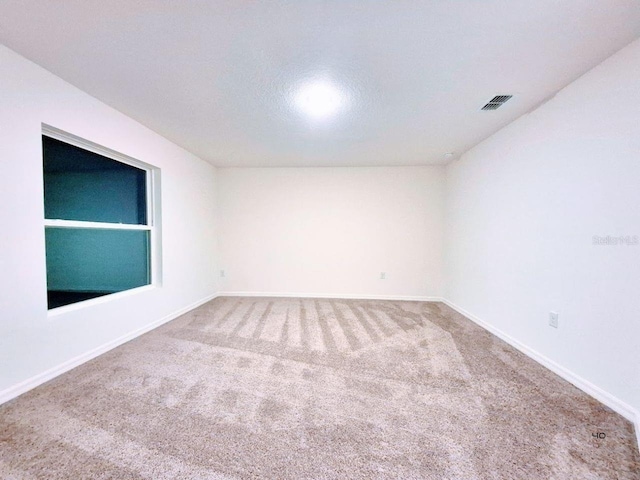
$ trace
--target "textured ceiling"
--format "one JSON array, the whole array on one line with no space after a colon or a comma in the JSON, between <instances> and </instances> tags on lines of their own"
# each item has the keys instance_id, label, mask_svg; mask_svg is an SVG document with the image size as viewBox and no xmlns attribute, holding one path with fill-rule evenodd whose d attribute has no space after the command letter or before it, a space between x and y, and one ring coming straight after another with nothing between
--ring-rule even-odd
<instances>
[{"instance_id":1,"label":"textured ceiling","mask_svg":"<svg viewBox=\"0 0 640 480\"><path fill-rule=\"evenodd\" d=\"M304 166L415 165L445 163L444 152L463 152L530 109L640 35L640 3L636 0L556 0L346 1L342 0L264 1L58 0L1 0L0 5L0 42L217 166ZM329 121L310 120L291 104L298 87L320 77L341 87L350 102ZM481 112L480 108L495 94L516 94L497 111Z\"/></svg>"}]
</instances>

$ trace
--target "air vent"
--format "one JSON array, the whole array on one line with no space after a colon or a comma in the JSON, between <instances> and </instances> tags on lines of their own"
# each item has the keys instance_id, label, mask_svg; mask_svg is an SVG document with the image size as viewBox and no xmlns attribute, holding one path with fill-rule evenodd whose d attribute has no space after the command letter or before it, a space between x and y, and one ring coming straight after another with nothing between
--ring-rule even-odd
<instances>
[{"instance_id":1,"label":"air vent","mask_svg":"<svg viewBox=\"0 0 640 480\"><path fill-rule=\"evenodd\" d=\"M510 99L512 98L512 95L496 95L487 103L480 110L496 110Z\"/></svg>"},{"instance_id":2,"label":"air vent","mask_svg":"<svg viewBox=\"0 0 640 480\"><path fill-rule=\"evenodd\" d=\"M501 106L503 104L495 103L487 103L487 104L483 106L481 110L495 110Z\"/></svg>"}]
</instances>

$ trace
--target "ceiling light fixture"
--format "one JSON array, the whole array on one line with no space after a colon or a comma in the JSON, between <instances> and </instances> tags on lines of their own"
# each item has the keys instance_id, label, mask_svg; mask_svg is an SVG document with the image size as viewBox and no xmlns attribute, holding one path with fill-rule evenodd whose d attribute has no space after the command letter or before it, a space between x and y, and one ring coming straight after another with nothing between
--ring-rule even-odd
<instances>
[{"instance_id":1,"label":"ceiling light fixture","mask_svg":"<svg viewBox=\"0 0 640 480\"><path fill-rule=\"evenodd\" d=\"M450 158L454 156L454 153L452 152L448 152L444 154L445 159L446 158Z\"/></svg>"},{"instance_id":2,"label":"ceiling light fixture","mask_svg":"<svg viewBox=\"0 0 640 480\"><path fill-rule=\"evenodd\" d=\"M328 81L318 80L303 85L300 87L295 96L294 102L298 109L314 119L319 120L325 119L332 116L336 113L344 106L346 101L345 96L338 88Z\"/></svg>"}]
</instances>

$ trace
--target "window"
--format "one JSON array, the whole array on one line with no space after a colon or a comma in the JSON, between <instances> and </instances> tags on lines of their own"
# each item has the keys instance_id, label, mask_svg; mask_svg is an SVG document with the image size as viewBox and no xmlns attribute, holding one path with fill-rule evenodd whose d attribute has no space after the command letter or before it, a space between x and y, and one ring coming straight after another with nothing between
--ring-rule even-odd
<instances>
[{"instance_id":1,"label":"window","mask_svg":"<svg viewBox=\"0 0 640 480\"><path fill-rule=\"evenodd\" d=\"M157 170L138 161L46 126L42 134L46 258L48 309L51 309L151 284L158 279L154 248L157 241L155 227L153 201Z\"/></svg>"}]
</instances>

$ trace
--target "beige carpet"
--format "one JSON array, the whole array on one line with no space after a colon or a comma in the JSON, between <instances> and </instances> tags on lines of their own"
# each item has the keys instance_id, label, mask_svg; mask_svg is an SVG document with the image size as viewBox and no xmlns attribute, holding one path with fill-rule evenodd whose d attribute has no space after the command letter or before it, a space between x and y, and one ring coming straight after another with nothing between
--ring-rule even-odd
<instances>
[{"instance_id":1,"label":"beige carpet","mask_svg":"<svg viewBox=\"0 0 640 480\"><path fill-rule=\"evenodd\" d=\"M640 461L630 423L444 305L440 303L295 299L219 298L211 302L0 407L0 479L203 479L207 478L334 479L635 479L640 478ZM599 431L607 435L603 440L591 436Z\"/></svg>"}]
</instances>

